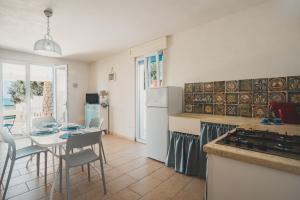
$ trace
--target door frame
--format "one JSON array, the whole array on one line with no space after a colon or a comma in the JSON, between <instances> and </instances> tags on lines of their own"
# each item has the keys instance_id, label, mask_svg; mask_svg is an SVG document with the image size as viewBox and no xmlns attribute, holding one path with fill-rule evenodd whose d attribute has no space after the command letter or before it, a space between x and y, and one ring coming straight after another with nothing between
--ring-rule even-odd
<instances>
[{"instance_id":1,"label":"door frame","mask_svg":"<svg viewBox=\"0 0 300 200\"><path fill-rule=\"evenodd\" d=\"M139 138L140 134L140 94L139 87L140 79L138 66L138 62L143 60L144 62L145 70L147 74L147 69L145 65L146 65L147 61L147 57L141 56L143 57L140 57L136 58L135 65L135 122L136 120L135 127L135 141L146 144L146 140ZM146 76L145 78L147 78Z\"/></svg>"},{"instance_id":2,"label":"door frame","mask_svg":"<svg viewBox=\"0 0 300 200\"><path fill-rule=\"evenodd\" d=\"M68 64L64 64L62 65L54 65L53 68L53 83L54 81L53 93L54 95L53 102L55 106L54 107L54 115L56 119L57 117L57 103L56 99L57 91L57 75L56 70L60 68L64 68L66 71L66 89L66 109L67 113L66 118L66 122L68 122L69 118L69 102L68 104L69 98L69 94L68 79L69 77Z\"/></svg>"}]
</instances>

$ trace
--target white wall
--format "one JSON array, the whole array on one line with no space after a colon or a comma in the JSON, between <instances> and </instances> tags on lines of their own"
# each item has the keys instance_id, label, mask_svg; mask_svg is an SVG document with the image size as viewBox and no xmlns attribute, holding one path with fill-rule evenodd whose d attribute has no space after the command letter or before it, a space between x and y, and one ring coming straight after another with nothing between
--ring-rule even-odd
<instances>
[{"instance_id":1,"label":"white wall","mask_svg":"<svg viewBox=\"0 0 300 200\"><path fill-rule=\"evenodd\" d=\"M195 28L169 37L168 46L169 46L166 58L167 63L166 68L166 84L173 85L183 86L185 82L206 81L212 81L251 78L259 78L289 75L300 75L300 0L273 0L268 2L209 23L204 26Z\"/></svg>"},{"instance_id":2,"label":"white wall","mask_svg":"<svg viewBox=\"0 0 300 200\"><path fill-rule=\"evenodd\" d=\"M266 77L293 75L300 75L300 0L270 0L263 4L227 16L213 21L203 26L196 27L170 36L168 40L168 47L165 66L165 84L183 87L185 82L208 81L212 81L236 79ZM111 94L111 108L110 129L114 132L128 136L130 138L134 136L134 110L135 106L134 97L135 85L134 60L130 57L128 52L122 52L122 53L100 60L92 65L91 74L94 78L90 85L90 90L108 89ZM117 81L110 84L107 80L107 74L113 66L117 74Z\"/></svg>"},{"instance_id":3,"label":"white wall","mask_svg":"<svg viewBox=\"0 0 300 200\"><path fill-rule=\"evenodd\" d=\"M89 65L85 63L81 62L63 59L43 57L41 56L14 51L2 49L0 49L0 60L7 61L7 62L11 61L15 61L33 64L50 65L61 65L68 64L68 69L69 73L68 80L68 84L69 92L68 90L69 108L69 121L80 123L84 123L84 112L85 94L88 90L89 74ZM78 88L73 88L73 83L78 83Z\"/></svg>"},{"instance_id":4,"label":"white wall","mask_svg":"<svg viewBox=\"0 0 300 200\"><path fill-rule=\"evenodd\" d=\"M98 92L101 90L109 90L109 105L110 103L109 112L109 129L114 133L119 135L130 139L134 139L135 131L135 71L134 58L131 58L129 50L101 60L92 64L91 67L90 77L91 79L89 88L91 92ZM108 75L111 71L112 66L116 74L116 81L108 81Z\"/></svg>"}]
</instances>

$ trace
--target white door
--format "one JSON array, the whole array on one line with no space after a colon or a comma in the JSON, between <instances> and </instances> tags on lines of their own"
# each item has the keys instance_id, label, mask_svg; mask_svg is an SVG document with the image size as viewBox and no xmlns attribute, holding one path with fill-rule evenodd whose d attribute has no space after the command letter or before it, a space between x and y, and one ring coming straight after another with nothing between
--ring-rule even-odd
<instances>
[{"instance_id":1,"label":"white door","mask_svg":"<svg viewBox=\"0 0 300 200\"><path fill-rule=\"evenodd\" d=\"M136 140L140 142L145 143L146 137L146 131L145 126L146 118L145 113L146 105L145 100L147 83L145 79L146 70L145 66L146 60L143 58L137 60L136 65L136 115L136 119L137 121L136 126L137 124L136 131Z\"/></svg>"},{"instance_id":2,"label":"white door","mask_svg":"<svg viewBox=\"0 0 300 200\"><path fill-rule=\"evenodd\" d=\"M55 115L58 122L68 122L68 84L67 86L68 80L68 69L67 65L62 65L60 66L56 66L54 71L55 81L55 97L56 95L55 102Z\"/></svg>"}]
</instances>

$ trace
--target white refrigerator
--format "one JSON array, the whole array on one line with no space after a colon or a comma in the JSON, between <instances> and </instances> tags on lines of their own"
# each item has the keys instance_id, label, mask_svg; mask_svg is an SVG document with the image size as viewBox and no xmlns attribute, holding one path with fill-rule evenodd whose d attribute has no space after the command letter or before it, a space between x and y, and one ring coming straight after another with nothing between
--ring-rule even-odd
<instances>
[{"instance_id":1,"label":"white refrigerator","mask_svg":"<svg viewBox=\"0 0 300 200\"><path fill-rule=\"evenodd\" d=\"M163 162L165 162L169 143L169 124L168 115L174 114L182 112L182 98L183 100L182 88L178 87L161 87L159 88L150 88L146 90L146 131L147 137L146 141L147 151L147 157Z\"/></svg>"}]
</instances>

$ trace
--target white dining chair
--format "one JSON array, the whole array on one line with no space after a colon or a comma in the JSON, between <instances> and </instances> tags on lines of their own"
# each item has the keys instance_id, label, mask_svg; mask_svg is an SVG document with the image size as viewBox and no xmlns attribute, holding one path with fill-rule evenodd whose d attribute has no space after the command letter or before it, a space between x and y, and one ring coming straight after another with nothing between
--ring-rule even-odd
<instances>
[{"instance_id":1,"label":"white dining chair","mask_svg":"<svg viewBox=\"0 0 300 200\"><path fill-rule=\"evenodd\" d=\"M85 134L78 135L74 135L69 138L68 138L66 146L66 154L61 158L65 161L66 181L67 199L70 200L71 198L70 185L70 179L69 170L72 168L80 166L87 164L88 168L88 179L90 182L90 163L94 162L98 160L100 161L101 174L102 178L104 193L105 195L106 193L106 185L104 171L101 148L102 143L101 142L100 143L102 134L98 130L98 132L85 133ZM85 148L84 150L84 147L92 147L90 146L95 145L98 144L99 146L99 155L98 155L90 148ZM82 149L81 151L73 153L72 149Z\"/></svg>"},{"instance_id":2,"label":"white dining chair","mask_svg":"<svg viewBox=\"0 0 300 200\"><path fill-rule=\"evenodd\" d=\"M6 199L5 198L10 181L11 176L16 159L17 160L28 156L37 155L37 176L39 176L40 168L40 153L45 153L45 173L45 184L47 184L47 154L48 150L47 148L43 148L39 146L35 145L28 146L20 149L16 149L16 145L14 139L12 135L3 130L1 131L0 129L0 133L4 142L8 144L8 149L7 154L3 168L3 169L0 181L0 188L4 178L5 172L8 167L8 163L9 159L11 160L10 167L8 173L7 180L6 178L6 183L2 197L2 199Z\"/></svg>"},{"instance_id":3,"label":"white dining chair","mask_svg":"<svg viewBox=\"0 0 300 200\"><path fill-rule=\"evenodd\" d=\"M99 118L92 118L89 124L89 127L92 128L98 128L98 129L102 130L102 125L103 127L104 120L102 117L99 124ZM104 159L106 165L106 162L107 164L106 157L103 144L101 139L100 143L101 141L101 146ZM93 149L94 149L93 145L92 148ZM102 134L102 132L101 130L101 134Z\"/></svg>"},{"instance_id":4,"label":"white dining chair","mask_svg":"<svg viewBox=\"0 0 300 200\"><path fill-rule=\"evenodd\" d=\"M35 129L39 129L44 128L45 124L48 123L56 122L55 118L51 116L47 117L43 117L33 118L32 121L32 128Z\"/></svg>"}]
</instances>

